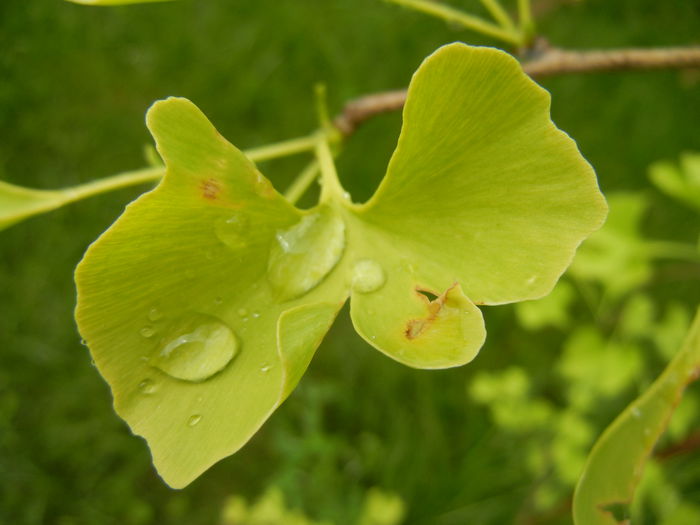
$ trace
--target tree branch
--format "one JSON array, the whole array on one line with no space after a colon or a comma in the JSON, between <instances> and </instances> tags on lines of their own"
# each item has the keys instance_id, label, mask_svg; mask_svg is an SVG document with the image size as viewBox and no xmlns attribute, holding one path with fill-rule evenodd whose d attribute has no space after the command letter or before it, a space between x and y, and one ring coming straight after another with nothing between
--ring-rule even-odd
<instances>
[{"instance_id":1,"label":"tree branch","mask_svg":"<svg viewBox=\"0 0 700 525\"><path fill-rule=\"evenodd\" d=\"M700 46L696 47L604 50L606 51L569 51L548 47L537 53L536 57L522 64L524 71L533 78L539 78L564 74L627 70L700 68ZM349 101L334 121L335 126L346 136L351 135L364 122L375 115L399 110L403 107L406 97L406 89L371 94Z\"/></svg>"}]
</instances>

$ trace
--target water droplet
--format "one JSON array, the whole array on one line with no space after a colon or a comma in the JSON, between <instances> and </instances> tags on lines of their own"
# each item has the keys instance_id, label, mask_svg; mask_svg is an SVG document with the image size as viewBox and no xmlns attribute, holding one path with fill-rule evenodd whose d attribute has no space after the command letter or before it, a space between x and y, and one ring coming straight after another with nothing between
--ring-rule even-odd
<instances>
[{"instance_id":1,"label":"water droplet","mask_svg":"<svg viewBox=\"0 0 700 525\"><path fill-rule=\"evenodd\" d=\"M161 312L155 307L154 307L149 310L148 316L149 320L153 321L154 322L160 320L163 316Z\"/></svg>"},{"instance_id":2,"label":"water droplet","mask_svg":"<svg viewBox=\"0 0 700 525\"><path fill-rule=\"evenodd\" d=\"M193 382L206 380L227 366L238 351L238 342L231 329L222 322L213 317L199 314L179 323L174 324L167 337L163 338L165 342L160 351L152 360L153 365L172 377Z\"/></svg>"},{"instance_id":3,"label":"water droplet","mask_svg":"<svg viewBox=\"0 0 700 525\"><path fill-rule=\"evenodd\" d=\"M223 298L219 296L217 296L214 300L215 304L219 305L223 303Z\"/></svg>"},{"instance_id":4,"label":"water droplet","mask_svg":"<svg viewBox=\"0 0 700 525\"><path fill-rule=\"evenodd\" d=\"M640 418L642 415L642 414L641 410L637 407L633 407L631 411L632 416L636 418Z\"/></svg>"},{"instance_id":5,"label":"water droplet","mask_svg":"<svg viewBox=\"0 0 700 525\"><path fill-rule=\"evenodd\" d=\"M534 275L532 276L531 276L526 280L526 284L528 285L532 285L538 280L538 276Z\"/></svg>"},{"instance_id":6,"label":"water droplet","mask_svg":"<svg viewBox=\"0 0 700 525\"><path fill-rule=\"evenodd\" d=\"M202 416L198 414L194 415L192 415L188 420L187 424L189 425L187 426L193 427L197 425L201 420Z\"/></svg>"},{"instance_id":7,"label":"water droplet","mask_svg":"<svg viewBox=\"0 0 700 525\"><path fill-rule=\"evenodd\" d=\"M377 262L370 260L360 260L355 265L353 269L352 284L352 289L357 292L362 293L369 293L377 290L382 287L386 280L384 272Z\"/></svg>"},{"instance_id":8,"label":"water droplet","mask_svg":"<svg viewBox=\"0 0 700 525\"><path fill-rule=\"evenodd\" d=\"M80 342L81 345L86 346L87 346L87 343L85 339L81 339Z\"/></svg>"},{"instance_id":9,"label":"water droplet","mask_svg":"<svg viewBox=\"0 0 700 525\"><path fill-rule=\"evenodd\" d=\"M324 208L319 211L306 215L289 229L276 232L276 242L271 249L268 267L268 279L279 295L281 299L286 300L300 296L317 286L331 271L339 261L345 246L345 224L339 216L329 208Z\"/></svg>"},{"instance_id":10,"label":"water droplet","mask_svg":"<svg viewBox=\"0 0 700 525\"><path fill-rule=\"evenodd\" d=\"M228 247L235 250L246 247L249 243L248 234L250 221L247 216L241 213L236 213L228 217L220 220L215 225L215 232L218 238Z\"/></svg>"},{"instance_id":11,"label":"water droplet","mask_svg":"<svg viewBox=\"0 0 700 525\"><path fill-rule=\"evenodd\" d=\"M248 315L248 310L245 308L242 307L238 309L237 312L240 317L244 317Z\"/></svg>"},{"instance_id":12,"label":"water droplet","mask_svg":"<svg viewBox=\"0 0 700 525\"><path fill-rule=\"evenodd\" d=\"M260 312L255 311L255 312L252 313L252 317L257 319L258 318L260 317Z\"/></svg>"},{"instance_id":13,"label":"water droplet","mask_svg":"<svg viewBox=\"0 0 700 525\"><path fill-rule=\"evenodd\" d=\"M140 331L140 333L143 337L148 338L152 337L155 333L155 329L152 326L148 325L143 327Z\"/></svg>"},{"instance_id":14,"label":"water droplet","mask_svg":"<svg viewBox=\"0 0 700 525\"><path fill-rule=\"evenodd\" d=\"M260 370L262 373L266 373L272 368L270 364L269 363L265 363L260 369Z\"/></svg>"},{"instance_id":15,"label":"water droplet","mask_svg":"<svg viewBox=\"0 0 700 525\"><path fill-rule=\"evenodd\" d=\"M154 394L157 390L157 385L150 379L145 379L138 384L139 391L143 394L148 395Z\"/></svg>"}]
</instances>

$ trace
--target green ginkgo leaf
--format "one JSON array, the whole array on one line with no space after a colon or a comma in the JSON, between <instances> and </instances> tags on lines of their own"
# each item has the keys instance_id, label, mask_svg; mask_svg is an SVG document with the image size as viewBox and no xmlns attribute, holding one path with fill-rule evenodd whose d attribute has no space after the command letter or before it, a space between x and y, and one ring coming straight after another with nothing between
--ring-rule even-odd
<instances>
[{"instance_id":1,"label":"green ginkgo leaf","mask_svg":"<svg viewBox=\"0 0 700 525\"><path fill-rule=\"evenodd\" d=\"M657 441L664 431L688 384L697 379L700 369L700 310L698 310L683 345L663 373L644 393L622 412L604 432L594 446L576 488L573 501L573 522L578 525L612 525L629 522L629 510L636 487L640 480L646 463Z\"/></svg>"},{"instance_id":2,"label":"green ginkgo leaf","mask_svg":"<svg viewBox=\"0 0 700 525\"><path fill-rule=\"evenodd\" d=\"M78 291L77 322L97 366L112 388L115 408L137 434L147 437L158 473L173 487L185 486L215 462L239 449L293 390L344 301L351 296L351 315L357 331L373 346L402 363L419 368L441 368L462 365L475 357L486 335L478 304L495 304L540 297L549 292L570 261L578 244L603 222L607 209L593 173L572 140L550 122L548 94L531 81L512 57L495 49L454 44L441 48L421 65L410 85L401 136L384 181L374 197L364 204L352 204L338 183L320 138L319 157L325 175L319 206L302 212L283 198L240 151L225 140L191 102L176 97L155 103L146 120L168 172L157 188L132 203L114 225L91 246L76 271Z\"/></svg>"}]
</instances>

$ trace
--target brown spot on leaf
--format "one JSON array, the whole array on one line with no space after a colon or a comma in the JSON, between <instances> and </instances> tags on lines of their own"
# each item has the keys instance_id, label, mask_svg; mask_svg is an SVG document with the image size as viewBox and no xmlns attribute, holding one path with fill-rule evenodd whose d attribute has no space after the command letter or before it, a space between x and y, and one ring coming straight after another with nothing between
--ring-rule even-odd
<instances>
[{"instance_id":1,"label":"brown spot on leaf","mask_svg":"<svg viewBox=\"0 0 700 525\"><path fill-rule=\"evenodd\" d=\"M455 283L439 295L434 291L419 287L416 287L415 291L419 298L426 303L427 316L423 318L409 320L406 325L404 332L405 337L410 340L415 339L431 327L437 319L441 311L444 307L447 296L449 292L459 285Z\"/></svg>"},{"instance_id":2,"label":"brown spot on leaf","mask_svg":"<svg viewBox=\"0 0 700 525\"><path fill-rule=\"evenodd\" d=\"M200 182L200 189L204 198L211 200L215 200L220 192L221 190L218 179L213 178L209 178Z\"/></svg>"}]
</instances>

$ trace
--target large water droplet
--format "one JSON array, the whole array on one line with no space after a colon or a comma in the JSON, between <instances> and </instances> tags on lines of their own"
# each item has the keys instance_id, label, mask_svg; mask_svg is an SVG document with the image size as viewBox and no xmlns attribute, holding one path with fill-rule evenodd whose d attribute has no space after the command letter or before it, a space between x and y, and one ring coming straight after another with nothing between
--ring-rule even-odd
<instances>
[{"instance_id":1,"label":"large water droplet","mask_svg":"<svg viewBox=\"0 0 700 525\"><path fill-rule=\"evenodd\" d=\"M189 425L187 426L193 427L197 425L201 420L202 416L198 414L194 415L192 415L188 420L187 424Z\"/></svg>"},{"instance_id":2,"label":"large water droplet","mask_svg":"<svg viewBox=\"0 0 700 525\"><path fill-rule=\"evenodd\" d=\"M324 208L316 212L306 215L297 223L289 229L277 232L276 241L272 247L268 264L268 279L283 300L293 299L309 291L319 284L337 264L342 255L345 244L345 225L341 218L329 208Z\"/></svg>"},{"instance_id":3,"label":"large water droplet","mask_svg":"<svg viewBox=\"0 0 700 525\"><path fill-rule=\"evenodd\" d=\"M235 250L245 248L249 243L248 238L249 220L247 216L241 213L234 213L234 214L218 221L215 226L215 232L218 238L228 247Z\"/></svg>"},{"instance_id":4,"label":"large water droplet","mask_svg":"<svg viewBox=\"0 0 700 525\"><path fill-rule=\"evenodd\" d=\"M179 323L174 324L160 351L151 361L153 365L172 377L193 382L206 380L227 366L236 354L238 350L238 342L231 329L221 321L213 317L199 314Z\"/></svg>"},{"instance_id":5,"label":"large water droplet","mask_svg":"<svg viewBox=\"0 0 700 525\"><path fill-rule=\"evenodd\" d=\"M365 259L357 262L353 268L352 285L353 290L360 293L369 293L377 290L382 287L386 280L384 272L380 265L373 260Z\"/></svg>"}]
</instances>

